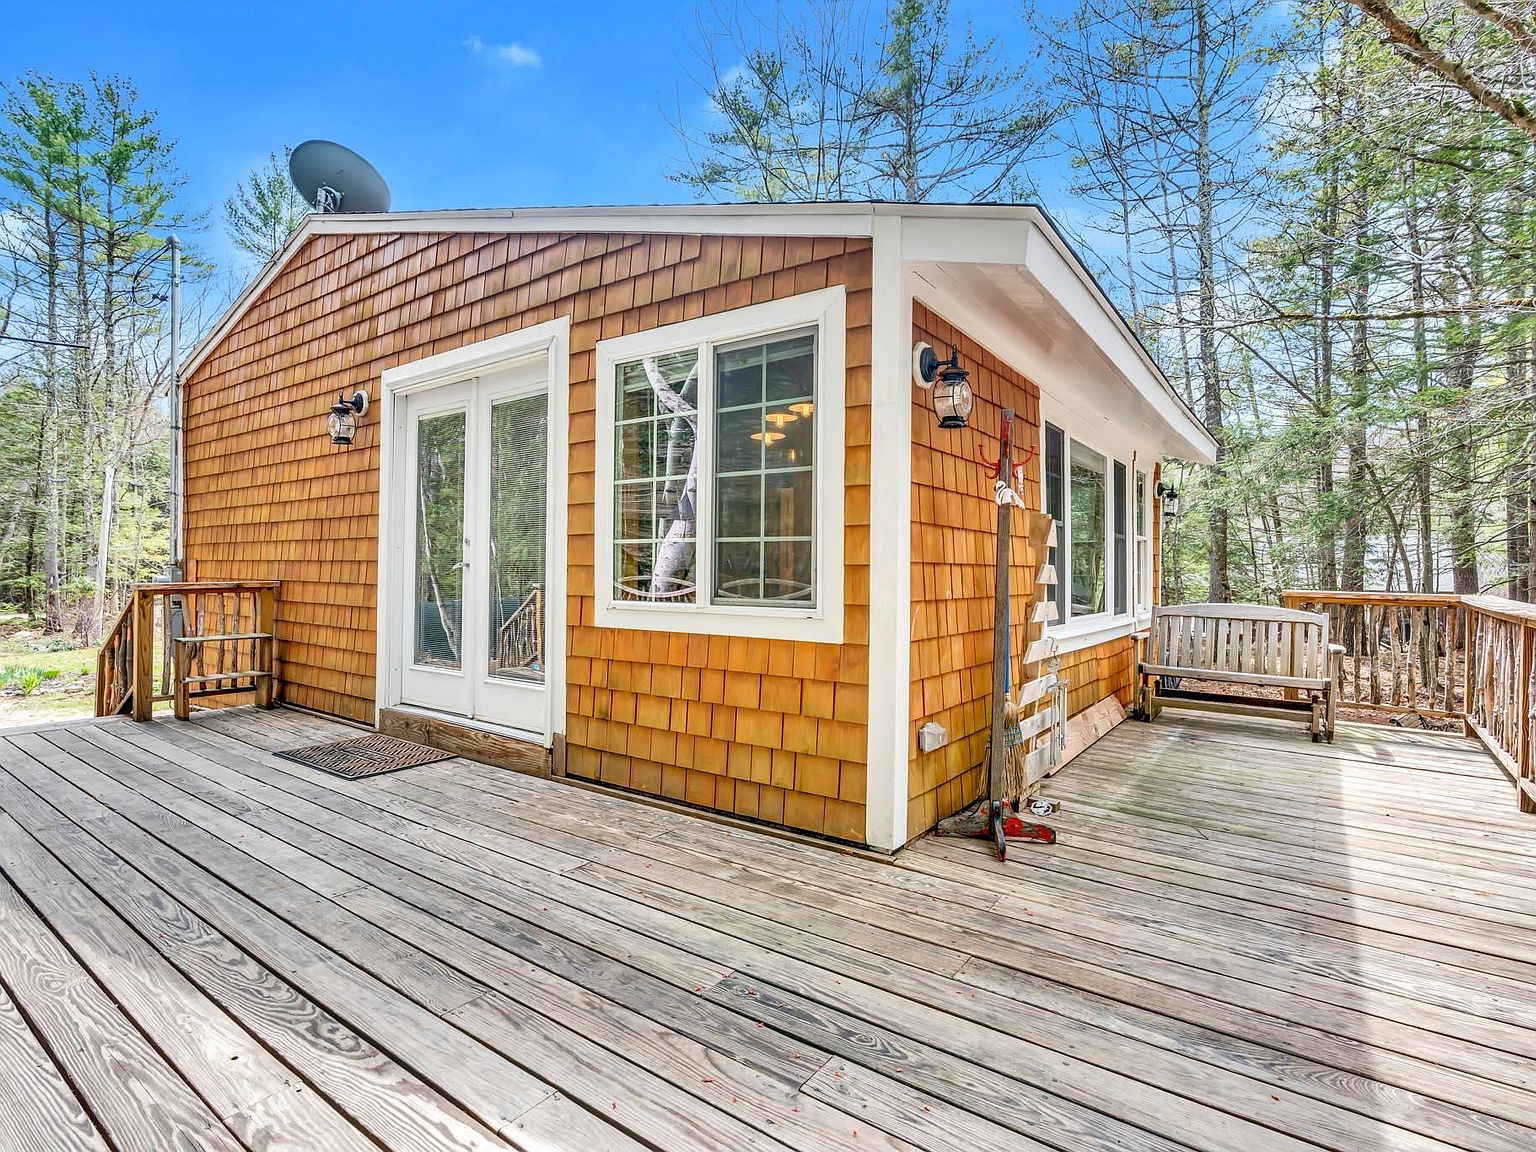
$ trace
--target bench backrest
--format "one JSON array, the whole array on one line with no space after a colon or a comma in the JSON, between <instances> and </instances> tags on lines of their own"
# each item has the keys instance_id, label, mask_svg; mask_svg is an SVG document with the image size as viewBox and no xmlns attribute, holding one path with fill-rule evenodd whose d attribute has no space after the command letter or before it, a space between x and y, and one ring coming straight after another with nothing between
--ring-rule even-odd
<instances>
[{"instance_id":1,"label":"bench backrest","mask_svg":"<svg viewBox=\"0 0 1536 1152\"><path fill-rule=\"evenodd\" d=\"M1201 670L1320 679L1328 677L1329 619L1326 614L1250 604L1186 604L1155 607L1152 621L1153 663L1197 671Z\"/></svg>"}]
</instances>

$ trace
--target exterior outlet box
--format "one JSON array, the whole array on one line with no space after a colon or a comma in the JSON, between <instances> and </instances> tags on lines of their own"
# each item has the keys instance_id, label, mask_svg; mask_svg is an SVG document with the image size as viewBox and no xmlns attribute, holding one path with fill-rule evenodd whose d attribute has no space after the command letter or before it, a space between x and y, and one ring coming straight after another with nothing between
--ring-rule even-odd
<instances>
[{"instance_id":1,"label":"exterior outlet box","mask_svg":"<svg viewBox=\"0 0 1536 1152\"><path fill-rule=\"evenodd\" d=\"M941 725L934 722L928 722L921 727L918 732L918 744L920 751L924 753L931 752L944 746L949 742L948 731Z\"/></svg>"}]
</instances>

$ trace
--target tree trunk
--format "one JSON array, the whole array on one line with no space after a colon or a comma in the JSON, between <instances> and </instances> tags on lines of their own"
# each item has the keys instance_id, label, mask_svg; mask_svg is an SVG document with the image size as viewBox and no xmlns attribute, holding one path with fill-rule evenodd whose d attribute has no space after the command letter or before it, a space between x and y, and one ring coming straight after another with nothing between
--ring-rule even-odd
<instances>
[{"instance_id":1,"label":"tree trunk","mask_svg":"<svg viewBox=\"0 0 1536 1152\"><path fill-rule=\"evenodd\" d=\"M1415 420L1416 442L1414 446L1412 470L1417 501L1417 527L1420 573L1420 590L1426 594L1438 591L1439 583L1433 533L1433 490L1430 448L1430 420L1428 408L1430 381L1427 323L1425 319L1426 295L1424 268L1425 246L1419 226L1419 205L1414 197L1404 213L1411 257L1411 281L1412 305L1415 312L1412 337L1415 393L1418 401ZM1416 171L1410 161L1405 184L1410 190L1416 187Z\"/></svg>"},{"instance_id":2,"label":"tree trunk","mask_svg":"<svg viewBox=\"0 0 1536 1152\"><path fill-rule=\"evenodd\" d=\"M1363 256L1368 249L1366 192L1361 183L1363 177L1357 173L1350 195L1350 221L1355 253L1351 305L1356 317L1351 326L1349 416L1347 449L1349 470L1348 509L1345 521L1344 561L1341 586L1343 590L1364 591L1366 587L1368 516L1367 434L1370 356L1367 324L1363 317L1370 305L1370 280Z\"/></svg>"},{"instance_id":3,"label":"tree trunk","mask_svg":"<svg viewBox=\"0 0 1536 1152\"><path fill-rule=\"evenodd\" d=\"M1333 414L1334 338L1332 317L1335 289L1340 183L1339 161L1335 152L1330 151L1326 167L1318 276L1318 366L1314 405L1324 426L1331 426ZM1332 436L1324 444L1318 469L1318 507L1317 543L1320 587L1331 590L1339 587L1338 553L1334 517L1335 474ZM1323 93L1322 100L1325 130L1331 131L1339 116L1339 105L1342 100L1340 85L1335 84L1333 91Z\"/></svg>"},{"instance_id":4,"label":"tree trunk","mask_svg":"<svg viewBox=\"0 0 1536 1152\"><path fill-rule=\"evenodd\" d=\"M59 284L59 246L57 221L50 198L44 205L43 213L46 260L47 338L49 342L44 351L44 368L46 380L44 421L45 513L44 564L44 633L62 632L64 625L61 592L61 534L59 491L59 427L60 397L57 347L60 335L58 302Z\"/></svg>"},{"instance_id":5,"label":"tree trunk","mask_svg":"<svg viewBox=\"0 0 1536 1152\"><path fill-rule=\"evenodd\" d=\"M1207 75L1209 44L1209 14L1205 0L1196 0L1196 85L1198 114L1196 160L1197 255L1199 288L1199 356L1203 393L1204 422L1217 444L1216 461L1212 471L1213 482L1219 489L1227 453L1223 423L1223 397L1215 334L1215 191L1212 171L1210 94ZM1210 511L1209 598L1211 602L1228 602L1231 597L1229 561L1229 514L1219 491Z\"/></svg>"}]
</instances>

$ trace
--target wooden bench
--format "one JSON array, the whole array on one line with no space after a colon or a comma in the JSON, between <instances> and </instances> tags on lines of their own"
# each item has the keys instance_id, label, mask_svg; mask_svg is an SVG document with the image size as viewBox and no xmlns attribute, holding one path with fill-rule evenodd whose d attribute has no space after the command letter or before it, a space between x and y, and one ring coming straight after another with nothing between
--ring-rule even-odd
<instances>
[{"instance_id":1,"label":"wooden bench","mask_svg":"<svg viewBox=\"0 0 1536 1152\"><path fill-rule=\"evenodd\" d=\"M1312 741L1334 737L1336 704L1343 648L1330 642L1328 615L1259 605L1235 604L1189 604L1156 608L1138 667L1138 707L1141 718L1152 720L1164 706L1204 707L1219 710L1309 712ZM1187 689L1177 683L1184 678L1283 690L1283 698L1273 699Z\"/></svg>"}]
</instances>

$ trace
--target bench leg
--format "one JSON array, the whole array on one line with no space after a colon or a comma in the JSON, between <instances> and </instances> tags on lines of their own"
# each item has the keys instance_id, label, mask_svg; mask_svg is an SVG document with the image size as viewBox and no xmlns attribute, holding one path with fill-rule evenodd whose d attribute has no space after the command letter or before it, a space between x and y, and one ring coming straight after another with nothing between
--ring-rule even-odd
<instances>
[{"instance_id":1,"label":"bench leg","mask_svg":"<svg viewBox=\"0 0 1536 1152\"><path fill-rule=\"evenodd\" d=\"M1315 693L1311 696L1310 730L1312 742L1316 743L1320 742L1323 728L1323 705L1320 696Z\"/></svg>"},{"instance_id":2,"label":"bench leg","mask_svg":"<svg viewBox=\"0 0 1536 1152\"><path fill-rule=\"evenodd\" d=\"M1324 735L1327 742L1333 743L1335 734L1336 724L1337 697L1335 692L1331 690L1325 695L1325 722Z\"/></svg>"}]
</instances>

